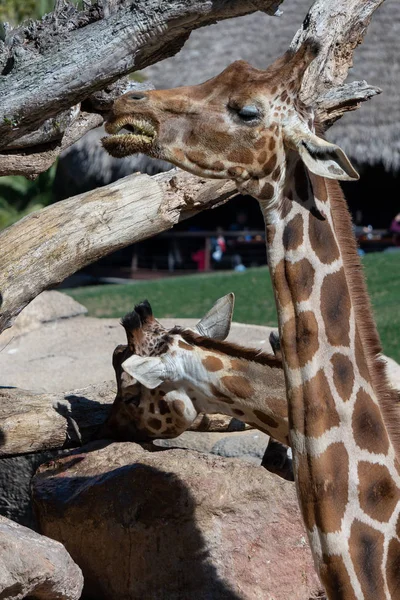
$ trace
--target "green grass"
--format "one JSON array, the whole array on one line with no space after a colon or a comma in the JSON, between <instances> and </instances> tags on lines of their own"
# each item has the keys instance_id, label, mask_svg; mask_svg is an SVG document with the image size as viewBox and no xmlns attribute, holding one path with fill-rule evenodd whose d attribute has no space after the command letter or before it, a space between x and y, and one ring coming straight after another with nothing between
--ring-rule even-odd
<instances>
[{"instance_id":1,"label":"green grass","mask_svg":"<svg viewBox=\"0 0 400 600\"><path fill-rule=\"evenodd\" d=\"M149 300L157 317L201 317L220 296L233 291L236 297L234 317L235 321L258 324L272 325L276 324L276 312L269 273L267 268L248 269L245 273L222 272L203 275L185 276L148 282L140 282L130 285L105 285L72 289L65 292L87 307L91 316L120 318L138 302L145 298ZM387 254L377 253L368 255L363 260L370 295L385 354L400 362L400 253Z\"/></svg>"}]
</instances>

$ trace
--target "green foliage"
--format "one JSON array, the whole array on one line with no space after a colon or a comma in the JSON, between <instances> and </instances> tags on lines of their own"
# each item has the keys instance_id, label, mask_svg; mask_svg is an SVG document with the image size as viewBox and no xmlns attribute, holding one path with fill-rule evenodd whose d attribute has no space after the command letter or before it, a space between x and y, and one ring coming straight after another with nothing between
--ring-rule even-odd
<instances>
[{"instance_id":1,"label":"green foliage","mask_svg":"<svg viewBox=\"0 0 400 600\"><path fill-rule=\"evenodd\" d=\"M22 176L14 176L0 177L0 230L12 224L24 216L28 214L44 207L51 203L52 199L52 186L56 169L56 163L49 170L43 173L35 180L31 181Z\"/></svg>"},{"instance_id":2,"label":"green foliage","mask_svg":"<svg viewBox=\"0 0 400 600\"><path fill-rule=\"evenodd\" d=\"M36 19L53 10L54 6L54 0L0 0L0 22L5 21L9 22L14 26L29 18Z\"/></svg>"},{"instance_id":3,"label":"green foliage","mask_svg":"<svg viewBox=\"0 0 400 600\"><path fill-rule=\"evenodd\" d=\"M123 285L105 285L67 290L70 295L87 307L91 316L120 318L132 308L134 304L146 298L151 302L156 317L200 317L208 310L218 297L233 291L236 295L234 320L239 322L270 325L276 324L276 311L269 271L265 268L249 269L245 273L226 272L189 276ZM385 354L400 362L400 313L399 309L400 287L400 252L396 253L379 253L366 255L363 260L369 293Z\"/></svg>"}]
</instances>

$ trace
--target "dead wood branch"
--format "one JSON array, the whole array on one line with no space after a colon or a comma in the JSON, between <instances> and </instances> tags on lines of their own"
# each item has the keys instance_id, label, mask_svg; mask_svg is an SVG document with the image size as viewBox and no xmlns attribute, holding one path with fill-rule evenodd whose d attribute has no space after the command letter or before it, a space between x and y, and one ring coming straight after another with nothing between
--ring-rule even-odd
<instances>
[{"instance_id":1,"label":"dead wood branch","mask_svg":"<svg viewBox=\"0 0 400 600\"><path fill-rule=\"evenodd\" d=\"M25 25L15 30L8 31L0 50L3 67L0 83L0 148L4 149L17 139L38 129L45 121L74 106L131 72L145 67L174 54L180 50L192 30L228 18L248 14L257 10L273 13L282 0L215 0L209 3L202 0L169 0L161 3L157 0L138 0L133 3L127 0L117 2L97 3L80 12L70 4L64 3L42 21Z\"/></svg>"},{"instance_id":2,"label":"dead wood branch","mask_svg":"<svg viewBox=\"0 0 400 600\"><path fill-rule=\"evenodd\" d=\"M18 313L43 290L53 287L78 270L111 252L155 235L170 228L176 223L206 209L220 204L236 193L233 182L200 179L185 172L174 170L151 177L139 174L127 177L102 188L63 201L29 215L0 234L0 332L11 325Z\"/></svg>"}]
</instances>

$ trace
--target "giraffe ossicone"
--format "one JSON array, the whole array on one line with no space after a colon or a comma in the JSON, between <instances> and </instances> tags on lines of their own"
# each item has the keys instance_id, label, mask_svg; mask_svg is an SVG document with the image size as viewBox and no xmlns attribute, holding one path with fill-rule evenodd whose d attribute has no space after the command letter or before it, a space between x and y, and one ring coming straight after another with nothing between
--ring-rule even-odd
<instances>
[{"instance_id":1,"label":"giraffe ossicone","mask_svg":"<svg viewBox=\"0 0 400 600\"><path fill-rule=\"evenodd\" d=\"M287 454L288 428L286 393L281 362L272 355L226 342L220 339L229 333L232 316L234 296L230 294L216 301L213 307L193 329L182 329L178 327L167 330L154 318L148 301L138 305L121 320L127 334L128 346L119 346L114 353L114 367L116 371L118 394L107 422L103 428L102 435L126 440L141 441L157 438L175 437L189 428L199 414L224 414L250 424L274 437L280 444L271 442L263 460L263 466L286 479L292 480L291 459ZM198 334L207 330L208 337Z\"/></svg>"},{"instance_id":2,"label":"giraffe ossicone","mask_svg":"<svg viewBox=\"0 0 400 600\"><path fill-rule=\"evenodd\" d=\"M371 310L346 204L337 181L359 178L343 150L321 138L314 108L303 104L299 94L305 72L318 50L315 44L305 44L295 52L290 51L263 72L239 60L219 75L199 86L146 92L139 99L128 94L115 101L106 130L113 135L103 140L104 147L116 157L139 151L167 160L199 176L233 179L239 190L258 198L266 225L267 252L277 307L283 365L287 387L288 413L297 492L316 567L329 599L362 600L392 600L400 598L400 426L399 394L390 389L380 355L381 347ZM121 128L128 126L130 133L118 135Z\"/></svg>"}]
</instances>

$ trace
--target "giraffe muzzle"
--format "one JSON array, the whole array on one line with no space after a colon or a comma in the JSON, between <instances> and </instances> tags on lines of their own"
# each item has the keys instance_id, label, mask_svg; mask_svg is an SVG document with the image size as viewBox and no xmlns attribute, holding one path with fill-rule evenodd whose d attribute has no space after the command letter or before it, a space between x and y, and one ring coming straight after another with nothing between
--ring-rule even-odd
<instances>
[{"instance_id":1,"label":"giraffe muzzle","mask_svg":"<svg viewBox=\"0 0 400 600\"><path fill-rule=\"evenodd\" d=\"M156 130L153 124L148 120L141 118L134 118L130 116L125 116L116 120L110 121L105 125L105 131L111 135L102 138L101 142L106 151L115 158L119 158L139 152L150 154L157 136Z\"/></svg>"}]
</instances>

